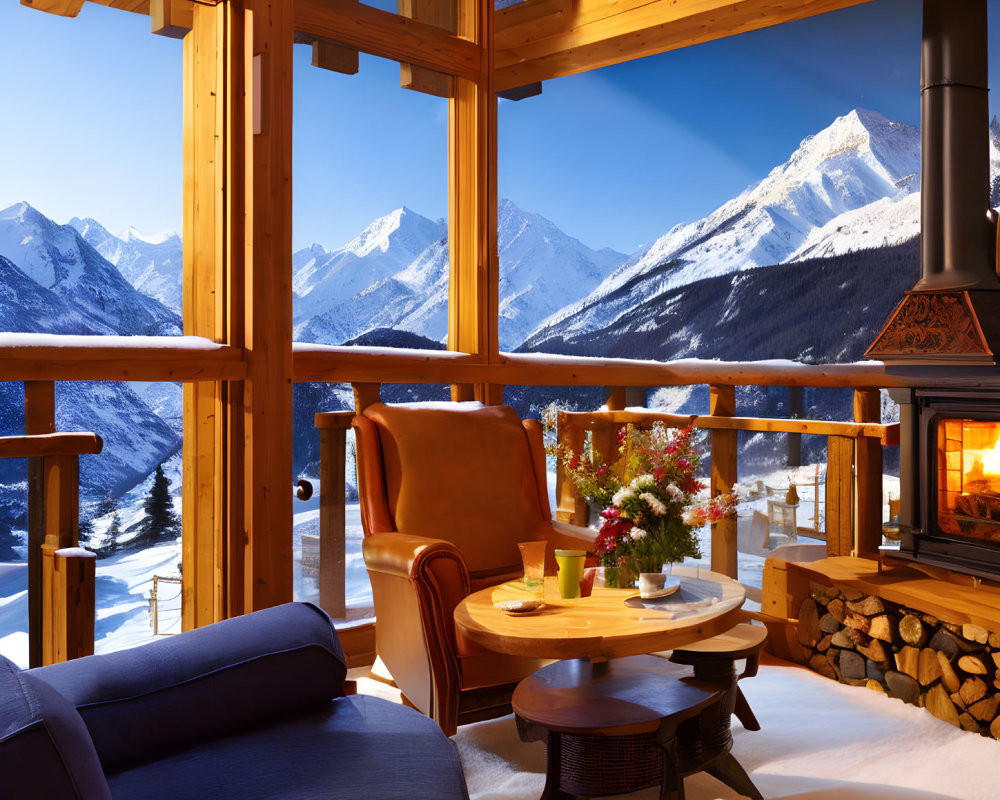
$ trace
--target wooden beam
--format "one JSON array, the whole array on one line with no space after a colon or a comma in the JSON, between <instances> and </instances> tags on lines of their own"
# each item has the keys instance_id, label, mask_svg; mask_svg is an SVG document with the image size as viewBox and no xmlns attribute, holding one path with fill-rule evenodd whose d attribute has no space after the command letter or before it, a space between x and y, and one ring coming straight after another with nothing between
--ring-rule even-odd
<instances>
[{"instance_id":1,"label":"wooden beam","mask_svg":"<svg viewBox=\"0 0 1000 800\"><path fill-rule=\"evenodd\" d=\"M312 49L311 66L343 74L353 75L359 72L359 51L355 48L348 47L327 39L316 38L312 42Z\"/></svg>"},{"instance_id":2,"label":"wooden beam","mask_svg":"<svg viewBox=\"0 0 1000 800\"><path fill-rule=\"evenodd\" d=\"M224 309L226 294L225 270L227 243L225 234L226 166L225 150L227 25L225 8L199 5L193 10L191 34L184 38L183 55L184 104L183 108L184 188L183 249L183 312L185 333L223 342L226 336ZM226 387L222 381L187 383L184 388L184 419L182 536L182 625L186 631L227 617L228 567L225 547L228 499L226 488L226 434L229 417L224 401Z\"/></svg>"},{"instance_id":3,"label":"wooden beam","mask_svg":"<svg viewBox=\"0 0 1000 800\"><path fill-rule=\"evenodd\" d=\"M512 101L518 101L532 97L542 95L542 83L541 81L497 92L498 97L504 99Z\"/></svg>"},{"instance_id":4,"label":"wooden beam","mask_svg":"<svg viewBox=\"0 0 1000 800\"><path fill-rule=\"evenodd\" d=\"M451 34L435 26L388 12L351 0L294 0L294 30L304 34L330 39L374 55L472 79L478 78L481 68L480 48L470 40Z\"/></svg>"},{"instance_id":5,"label":"wooden beam","mask_svg":"<svg viewBox=\"0 0 1000 800\"><path fill-rule=\"evenodd\" d=\"M246 374L242 348L229 347L201 339L185 337L70 336L4 333L0 337L0 380L124 380L157 381L238 380Z\"/></svg>"},{"instance_id":6,"label":"wooden beam","mask_svg":"<svg viewBox=\"0 0 1000 800\"><path fill-rule=\"evenodd\" d=\"M738 453L737 430L714 430L711 439L711 458L710 493L712 497L722 494L728 494L738 479ZM737 523L735 518L727 518L712 523L711 546L711 569L736 579L738 572ZM735 386L711 385L710 390L710 414L714 417L732 417L735 413Z\"/></svg>"},{"instance_id":7,"label":"wooden beam","mask_svg":"<svg viewBox=\"0 0 1000 800\"><path fill-rule=\"evenodd\" d=\"M539 81L586 71L860 4L870 0L800 0L793 2L778 0L686 0L542 0L528 0L498 12L496 44L496 89L503 90Z\"/></svg>"},{"instance_id":8,"label":"wooden beam","mask_svg":"<svg viewBox=\"0 0 1000 800\"><path fill-rule=\"evenodd\" d=\"M149 10L152 33L170 38L183 39L192 28L194 3L190 0L149 0Z\"/></svg>"},{"instance_id":9,"label":"wooden beam","mask_svg":"<svg viewBox=\"0 0 1000 800\"><path fill-rule=\"evenodd\" d=\"M498 297L499 275L497 235L497 101L493 84L492 47L483 47L479 73L475 79L456 77L455 94L449 105L449 248L450 256L448 349L471 354L482 364L499 361L498 330ZM493 6L491 0L459 0L457 34L478 43L492 42ZM502 401L502 385L495 382L477 382L473 392L476 399L490 404Z\"/></svg>"},{"instance_id":10,"label":"wooden beam","mask_svg":"<svg viewBox=\"0 0 1000 800\"><path fill-rule=\"evenodd\" d=\"M20 0L22 5L44 12L66 17L74 17L78 15L82 8L85 0Z\"/></svg>"},{"instance_id":11,"label":"wooden beam","mask_svg":"<svg viewBox=\"0 0 1000 800\"><path fill-rule=\"evenodd\" d=\"M245 102L243 120L251 120L254 94L260 96L261 122L259 130L246 140L243 167L236 173L244 178L243 199L245 222L243 255L245 340L248 373L244 384L244 522L246 529L244 604L247 612L292 600L292 493L288 490L292 475L292 262L292 65L293 27L292 0L242 0L242 31L248 46L243 55L245 90L239 97ZM245 128L232 132L233 137L246 136ZM259 75L259 85L252 85L251 75Z\"/></svg>"},{"instance_id":12,"label":"wooden beam","mask_svg":"<svg viewBox=\"0 0 1000 800\"><path fill-rule=\"evenodd\" d=\"M0 458L14 458L81 455L86 454L97 454L102 451L103 442L97 434L85 432L68 432L64 433L56 433L0 437Z\"/></svg>"},{"instance_id":13,"label":"wooden beam","mask_svg":"<svg viewBox=\"0 0 1000 800\"><path fill-rule=\"evenodd\" d=\"M948 386L949 380L916 378L885 374L882 364L874 363L807 366L788 364L686 360L679 362L666 362L539 355L514 355L501 353L496 362L487 364L468 352L446 351L404 352L391 348L361 348L295 343L294 348L294 381L415 383L432 382L455 383L493 382L508 385L599 385L654 386L698 384L800 386L870 388L901 386Z\"/></svg>"},{"instance_id":14,"label":"wooden beam","mask_svg":"<svg viewBox=\"0 0 1000 800\"><path fill-rule=\"evenodd\" d=\"M455 33L457 29L457 10L458 0L398 0L398 11L401 16L427 23L450 33ZM450 98L455 94L454 77L449 74L410 63L402 62L400 66L400 87L444 98Z\"/></svg>"}]
</instances>

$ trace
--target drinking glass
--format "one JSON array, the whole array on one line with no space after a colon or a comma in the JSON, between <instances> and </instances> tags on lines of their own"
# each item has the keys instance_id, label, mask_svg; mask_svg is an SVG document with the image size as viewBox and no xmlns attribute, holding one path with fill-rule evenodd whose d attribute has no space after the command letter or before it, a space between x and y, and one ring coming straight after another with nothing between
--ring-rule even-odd
<instances>
[{"instance_id":1,"label":"drinking glass","mask_svg":"<svg viewBox=\"0 0 1000 800\"><path fill-rule=\"evenodd\" d=\"M534 595L541 598L544 592L544 573L546 546L546 541L533 541L531 542L523 542L518 544L521 554L524 570L523 582L526 589Z\"/></svg>"}]
</instances>

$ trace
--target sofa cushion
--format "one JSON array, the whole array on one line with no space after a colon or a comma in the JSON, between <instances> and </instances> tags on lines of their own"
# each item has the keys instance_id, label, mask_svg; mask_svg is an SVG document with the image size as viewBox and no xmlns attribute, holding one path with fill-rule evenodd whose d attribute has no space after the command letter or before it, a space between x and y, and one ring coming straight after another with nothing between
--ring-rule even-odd
<instances>
[{"instance_id":1,"label":"sofa cushion","mask_svg":"<svg viewBox=\"0 0 1000 800\"><path fill-rule=\"evenodd\" d=\"M84 724L73 705L48 684L22 670L0 655L0 794L7 800L110 800L111 796L96 751Z\"/></svg>"},{"instance_id":2,"label":"sofa cushion","mask_svg":"<svg viewBox=\"0 0 1000 800\"><path fill-rule=\"evenodd\" d=\"M288 800L355 800L366 797L375 800L465 800L469 797L455 748L435 723L413 710L379 698L357 695L331 701L323 707L261 728L205 744L185 752L109 776L115 800L176 800L180 798L211 798L215 800L244 800L255 797Z\"/></svg>"},{"instance_id":3,"label":"sofa cushion","mask_svg":"<svg viewBox=\"0 0 1000 800\"><path fill-rule=\"evenodd\" d=\"M76 706L88 728L104 769L108 772L161 757L165 753L183 749L204 740L223 736L341 695L346 668L340 643L327 615L310 604L292 603L237 617L136 648L41 668L31 672L48 682Z\"/></svg>"}]
</instances>

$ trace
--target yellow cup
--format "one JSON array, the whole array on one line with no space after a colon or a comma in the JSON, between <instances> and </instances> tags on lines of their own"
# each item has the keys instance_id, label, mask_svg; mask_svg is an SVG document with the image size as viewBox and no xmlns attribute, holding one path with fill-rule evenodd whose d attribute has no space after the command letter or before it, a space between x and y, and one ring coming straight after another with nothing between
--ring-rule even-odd
<instances>
[{"instance_id":1,"label":"yellow cup","mask_svg":"<svg viewBox=\"0 0 1000 800\"><path fill-rule=\"evenodd\" d=\"M566 599L580 597L581 591L580 583L583 576L586 551L582 550L555 549L555 555L558 573L558 584L561 597Z\"/></svg>"}]
</instances>

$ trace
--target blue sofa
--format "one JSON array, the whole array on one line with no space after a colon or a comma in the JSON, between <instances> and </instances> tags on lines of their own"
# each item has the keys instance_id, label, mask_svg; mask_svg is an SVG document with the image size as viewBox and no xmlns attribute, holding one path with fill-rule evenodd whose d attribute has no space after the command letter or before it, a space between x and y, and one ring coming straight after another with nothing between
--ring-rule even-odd
<instances>
[{"instance_id":1,"label":"blue sofa","mask_svg":"<svg viewBox=\"0 0 1000 800\"><path fill-rule=\"evenodd\" d=\"M249 614L129 650L25 671L0 656L0 795L6 800L251 800L318 800L469 799L456 751L434 722L413 710L367 695L344 696L345 663L339 640L325 613L310 604L294 603Z\"/></svg>"}]
</instances>

